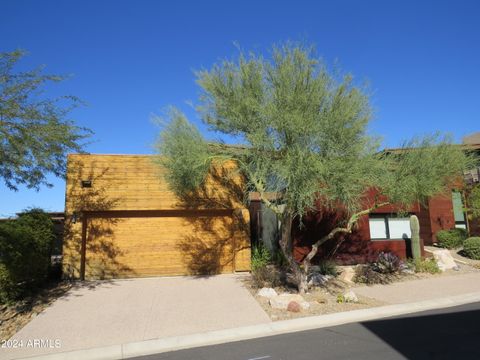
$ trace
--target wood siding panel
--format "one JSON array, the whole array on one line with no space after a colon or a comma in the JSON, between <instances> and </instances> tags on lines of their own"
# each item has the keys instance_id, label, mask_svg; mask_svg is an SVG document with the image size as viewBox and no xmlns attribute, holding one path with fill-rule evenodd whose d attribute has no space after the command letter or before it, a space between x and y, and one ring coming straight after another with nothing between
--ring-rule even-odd
<instances>
[{"instance_id":1,"label":"wood siding panel","mask_svg":"<svg viewBox=\"0 0 480 360\"><path fill-rule=\"evenodd\" d=\"M66 217L64 249L64 271L67 277L79 277L81 273L82 237L82 222L87 221L86 266L85 271L88 278L172 275L199 273L245 271L250 269L250 257L249 218L243 203L243 180L235 170L235 164L231 162L212 169L202 189L188 197L178 198L168 187L163 177L164 172L155 156L145 155L75 155L68 156L66 194ZM89 188L81 188L82 180L89 180L93 185ZM194 264L196 258L200 264ZM162 215L167 210L168 216Z\"/></svg>"},{"instance_id":2,"label":"wood siding panel","mask_svg":"<svg viewBox=\"0 0 480 360\"><path fill-rule=\"evenodd\" d=\"M242 235L233 230L233 217L200 217L196 218L172 217L156 217L152 218L119 218L91 219L88 226L86 266L86 278L136 277L159 275L171 275L228 273L235 271L235 254L234 247L235 239L240 239Z\"/></svg>"}]
</instances>

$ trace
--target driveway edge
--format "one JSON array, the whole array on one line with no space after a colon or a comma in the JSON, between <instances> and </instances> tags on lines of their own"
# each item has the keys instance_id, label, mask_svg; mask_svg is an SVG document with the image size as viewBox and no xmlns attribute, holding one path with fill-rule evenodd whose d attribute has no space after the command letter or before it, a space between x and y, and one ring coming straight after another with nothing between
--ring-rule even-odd
<instances>
[{"instance_id":1,"label":"driveway edge","mask_svg":"<svg viewBox=\"0 0 480 360\"><path fill-rule=\"evenodd\" d=\"M196 334L148 340L104 347L81 350L30 357L23 359L52 360L98 360L123 359L203 346L213 345L283 334L340 325L348 323L372 320L424 311L456 306L480 301L480 292L472 293L416 302L382 306L378 307L337 313L286 320L250 326L200 333Z\"/></svg>"}]
</instances>

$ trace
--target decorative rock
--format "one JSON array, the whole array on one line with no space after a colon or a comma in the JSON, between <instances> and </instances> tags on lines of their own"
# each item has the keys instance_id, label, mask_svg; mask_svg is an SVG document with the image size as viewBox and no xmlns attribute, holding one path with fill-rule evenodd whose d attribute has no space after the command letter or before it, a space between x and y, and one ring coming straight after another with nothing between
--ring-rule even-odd
<instances>
[{"instance_id":1,"label":"decorative rock","mask_svg":"<svg viewBox=\"0 0 480 360\"><path fill-rule=\"evenodd\" d=\"M343 298L345 302L356 303L359 301L358 298L355 293L351 290L349 291L348 291L343 294Z\"/></svg>"},{"instance_id":2,"label":"decorative rock","mask_svg":"<svg viewBox=\"0 0 480 360\"><path fill-rule=\"evenodd\" d=\"M309 302L305 301L304 301L300 303L300 308L301 306L302 310L308 310L310 308L311 304Z\"/></svg>"},{"instance_id":3,"label":"decorative rock","mask_svg":"<svg viewBox=\"0 0 480 360\"><path fill-rule=\"evenodd\" d=\"M284 293L274 297L270 298L269 302L272 308L277 309L286 310L288 306L289 303L293 301L298 303L302 309L308 309L310 306L310 304L304 300L304 299L301 295L295 294Z\"/></svg>"},{"instance_id":4,"label":"decorative rock","mask_svg":"<svg viewBox=\"0 0 480 360\"><path fill-rule=\"evenodd\" d=\"M313 273L309 278L308 285L311 286L322 286L326 284L332 277L331 275L324 275L317 273Z\"/></svg>"},{"instance_id":5,"label":"decorative rock","mask_svg":"<svg viewBox=\"0 0 480 360\"><path fill-rule=\"evenodd\" d=\"M270 298L278 296L277 292L272 288L268 288L264 287L257 292L257 295L263 297L270 299Z\"/></svg>"},{"instance_id":6,"label":"decorative rock","mask_svg":"<svg viewBox=\"0 0 480 360\"><path fill-rule=\"evenodd\" d=\"M434 250L432 251L435 261L436 261L439 268L442 272L451 269L458 267L448 249L444 249L440 250Z\"/></svg>"},{"instance_id":7,"label":"decorative rock","mask_svg":"<svg viewBox=\"0 0 480 360\"><path fill-rule=\"evenodd\" d=\"M345 266L347 267L343 267L342 271L338 278L342 281L348 284L353 284L353 279L355 275L355 271L354 267L350 266Z\"/></svg>"},{"instance_id":8,"label":"decorative rock","mask_svg":"<svg viewBox=\"0 0 480 360\"><path fill-rule=\"evenodd\" d=\"M415 271L411 269L407 268L406 269L402 269L400 272L402 273L400 274L409 275L414 275L415 273Z\"/></svg>"},{"instance_id":9,"label":"decorative rock","mask_svg":"<svg viewBox=\"0 0 480 360\"><path fill-rule=\"evenodd\" d=\"M294 312L300 312L301 310L300 304L295 301L290 301L287 306L287 311Z\"/></svg>"}]
</instances>

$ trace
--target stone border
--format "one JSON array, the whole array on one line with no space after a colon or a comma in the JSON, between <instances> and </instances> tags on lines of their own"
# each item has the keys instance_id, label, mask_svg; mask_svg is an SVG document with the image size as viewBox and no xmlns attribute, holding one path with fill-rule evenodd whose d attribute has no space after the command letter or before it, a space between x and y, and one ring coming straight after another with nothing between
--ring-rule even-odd
<instances>
[{"instance_id":1,"label":"stone border","mask_svg":"<svg viewBox=\"0 0 480 360\"><path fill-rule=\"evenodd\" d=\"M417 302L391 305L316 316L307 317L249 326L174 337L170 337L96 348L29 357L23 359L50 360L110 360L123 359L203 346L213 345L302 331L334 326L349 323L366 321L442 308L446 308L480 301L480 292Z\"/></svg>"}]
</instances>

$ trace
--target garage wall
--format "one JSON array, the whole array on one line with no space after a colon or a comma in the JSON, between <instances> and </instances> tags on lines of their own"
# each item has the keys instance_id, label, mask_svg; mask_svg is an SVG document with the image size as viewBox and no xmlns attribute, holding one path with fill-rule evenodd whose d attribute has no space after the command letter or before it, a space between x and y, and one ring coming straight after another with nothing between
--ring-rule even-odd
<instances>
[{"instance_id":1,"label":"garage wall","mask_svg":"<svg viewBox=\"0 0 480 360\"><path fill-rule=\"evenodd\" d=\"M68 276L79 277L82 270L82 255L85 259L85 273L87 278L193 274L191 273L217 273L250 270L250 243L248 211L244 208L242 194L242 179L234 170L236 166L232 163L213 169L202 189L186 198L178 198L169 189L162 177L162 168L157 164L155 156L143 155L69 155L67 167L66 207L66 229L64 245L64 273ZM91 187L81 187L84 180L91 181Z\"/></svg>"}]
</instances>

